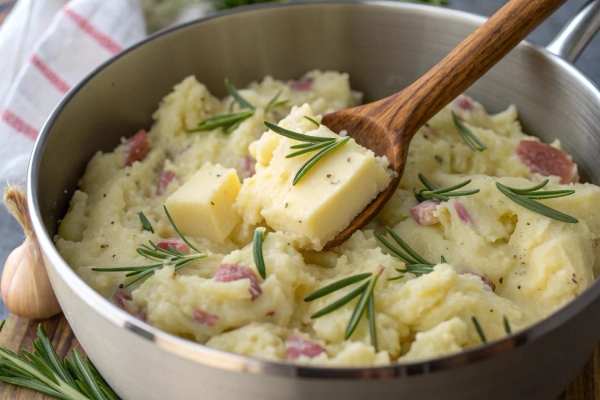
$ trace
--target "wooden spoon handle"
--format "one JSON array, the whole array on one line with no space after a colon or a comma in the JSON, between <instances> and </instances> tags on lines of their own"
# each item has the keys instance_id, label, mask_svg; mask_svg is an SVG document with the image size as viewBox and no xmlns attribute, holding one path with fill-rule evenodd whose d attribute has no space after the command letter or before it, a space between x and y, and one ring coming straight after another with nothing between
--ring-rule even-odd
<instances>
[{"instance_id":1,"label":"wooden spoon handle","mask_svg":"<svg viewBox=\"0 0 600 400\"><path fill-rule=\"evenodd\" d=\"M426 74L406 89L383 100L393 101L400 107L392 107L396 113L389 127L401 136L396 140L397 145L408 147L408 143L417 130L446 105L465 90L493 66L531 32L536 27L567 0L511 0Z\"/></svg>"}]
</instances>

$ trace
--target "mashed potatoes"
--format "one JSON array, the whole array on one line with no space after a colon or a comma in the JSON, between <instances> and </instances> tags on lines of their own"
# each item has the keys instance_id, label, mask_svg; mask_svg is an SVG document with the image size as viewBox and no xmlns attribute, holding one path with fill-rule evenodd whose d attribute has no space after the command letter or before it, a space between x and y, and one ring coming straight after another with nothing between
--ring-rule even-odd
<instances>
[{"instance_id":1,"label":"mashed potatoes","mask_svg":"<svg viewBox=\"0 0 600 400\"><path fill-rule=\"evenodd\" d=\"M596 242L600 233L600 189L593 185L577 183L576 167L555 143L548 146L522 133L514 106L497 115L490 115L477 103L463 95L436 115L413 139L403 179L392 199L374 221L335 249L317 251L332 235L319 234L330 222L318 224L327 216L345 209L345 201L363 195L365 179L377 194L392 179L385 160L371 156L379 171L352 182L354 172L345 177L351 183L341 197L328 200L334 179L318 185L323 192L314 198L288 197L290 168L278 153L294 144L264 128L264 119L304 134L321 129L305 119L356 105L361 96L350 89L346 74L314 71L297 81L281 82L268 77L238 92L257 109L227 135L220 127L206 132L187 133L209 117L241 110L230 96L221 102L192 77L186 78L164 99L154 117L156 121L147 135L143 130L108 154L98 153L90 161L59 229L56 244L63 257L86 282L117 306L160 329L220 349L272 360L284 360L313 365L359 366L423 360L453 353L482 343L472 319L478 321L488 341L506 336L504 319L514 332L541 320L575 298L592 283L599 266ZM126 288L126 272L98 272L91 269L150 265L135 249L149 241L187 253L191 249L178 238L163 209L165 202L187 201L172 196L179 190L192 193L206 229L218 229L218 235L198 233L186 238L207 255L177 271L166 262L151 275ZM346 330L359 298L317 319L309 316L358 288L359 282L307 303L303 297L332 283L360 273L382 273L373 290L377 348L373 347L368 317L363 316L347 340ZM549 176L548 190L572 188L575 194L542 202L580 220L577 224L561 222L533 212L510 200L497 189L496 182L519 189L533 186ZM406 264L382 246L373 233L385 235L388 226L421 256L435 265L429 274L398 273ZM480 189L478 194L419 204L412 191L424 188L417 174L421 173L440 188L471 179L463 190ZM462 140L453 121L451 111L486 144L488 151L474 152ZM325 206L312 231L304 231L284 218ZM264 280L257 272L252 237L257 227L267 228L262 248L266 272ZM209 185L185 185L200 169L213 179ZM268 104L278 92L287 103L271 109ZM139 213L144 215L155 232L143 228ZM341 164L331 153L331 168ZM313 179L326 171L313 170ZM280 184L283 192L268 191ZM289 198L301 200L291 208ZM230 173L236 171L241 187ZM360 201L370 202L372 192ZM197 232L192 222L186 230ZM217 180L227 174L228 183Z\"/></svg>"}]
</instances>

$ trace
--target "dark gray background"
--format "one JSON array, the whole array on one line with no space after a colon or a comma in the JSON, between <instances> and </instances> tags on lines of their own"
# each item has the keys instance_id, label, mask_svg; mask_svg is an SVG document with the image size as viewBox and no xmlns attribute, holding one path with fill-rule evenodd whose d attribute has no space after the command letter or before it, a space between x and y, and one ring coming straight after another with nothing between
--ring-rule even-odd
<instances>
[{"instance_id":1,"label":"dark gray background","mask_svg":"<svg viewBox=\"0 0 600 400\"><path fill-rule=\"evenodd\" d=\"M546 45L560 30L563 26L575 13L586 0L570 0L534 32L530 35L529 40L537 44ZM11 250L18 246L24 238L22 230L14 218L10 216L4 206L0 206L0 270ZM600 84L600 35L598 34L575 64L594 81ZM487 16L491 15L507 2L506 0L450 0L450 8L457 9ZM5 319L8 313L0 299L0 319Z\"/></svg>"}]
</instances>

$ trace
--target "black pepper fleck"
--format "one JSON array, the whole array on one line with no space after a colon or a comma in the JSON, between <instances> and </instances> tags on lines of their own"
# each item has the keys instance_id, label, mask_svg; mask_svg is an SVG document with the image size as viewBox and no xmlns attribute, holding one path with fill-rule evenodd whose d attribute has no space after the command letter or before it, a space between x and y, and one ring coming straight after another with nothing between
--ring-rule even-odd
<instances>
[{"instance_id":1,"label":"black pepper fleck","mask_svg":"<svg viewBox=\"0 0 600 400\"><path fill-rule=\"evenodd\" d=\"M114 221L111 221L111 225L114 225Z\"/></svg>"},{"instance_id":2,"label":"black pepper fleck","mask_svg":"<svg viewBox=\"0 0 600 400\"><path fill-rule=\"evenodd\" d=\"M437 162L441 164L443 163L443 159L438 155L435 155L434 157Z\"/></svg>"},{"instance_id":3,"label":"black pepper fleck","mask_svg":"<svg viewBox=\"0 0 600 400\"><path fill-rule=\"evenodd\" d=\"M330 178L331 176L331 174L327 174L327 178Z\"/></svg>"},{"instance_id":4,"label":"black pepper fleck","mask_svg":"<svg viewBox=\"0 0 600 400\"><path fill-rule=\"evenodd\" d=\"M124 285L123 284L119 284L119 288L122 289L124 288Z\"/></svg>"},{"instance_id":5,"label":"black pepper fleck","mask_svg":"<svg viewBox=\"0 0 600 400\"><path fill-rule=\"evenodd\" d=\"M574 279L571 280L576 284L578 284L578 282Z\"/></svg>"},{"instance_id":6,"label":"black pepper fleck","mask_svg":"<svg viewBox=\"0 0 600 400\"><path fill-rule=\"evenodd\" d=\"M215 205L214 202L211 201L211 205L215 206L213 205Z\"/></svg>"},{"instance_id":7,"label":"black pepper fleck","mask_svg":"<svg viewBox=\"0 0 600 400\"><path fill-rule=\"evenodd\" d=\"M519 291L521 288L520 284L518 287Z\"/></svg>"},{"instance_id":8,"label":"black pepper fleck","mask_svg":"<svg viewBox=\"0 0 600 400\"><path fill-rule=\"evenodd\" d=\"M105 194L103 194L104 199L107 195Z\"/></svg>"}]
</instances>

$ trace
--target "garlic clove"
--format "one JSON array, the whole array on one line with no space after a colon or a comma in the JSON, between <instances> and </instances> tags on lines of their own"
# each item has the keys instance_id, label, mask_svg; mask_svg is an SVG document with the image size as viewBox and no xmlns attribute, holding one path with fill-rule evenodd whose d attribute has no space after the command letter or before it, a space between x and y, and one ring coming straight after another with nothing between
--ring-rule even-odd
<instances>
[{"instance_id":1,"label":"garlic clove","mask_svg":"<svg viewBox=\"0 0 600 400\"><path fill-rule=\"evenodd\" d=\"M25 196L22 190L16 187L9 187L5 190L4 199L9 210L22 226L26 235L25 242L11 252L5 263L0 286L3 301L10 312L21 317L33 319L46 318L58 314L61 310L49 280L38 243L31 226Z\"/></svg>"}]
</instances>

